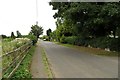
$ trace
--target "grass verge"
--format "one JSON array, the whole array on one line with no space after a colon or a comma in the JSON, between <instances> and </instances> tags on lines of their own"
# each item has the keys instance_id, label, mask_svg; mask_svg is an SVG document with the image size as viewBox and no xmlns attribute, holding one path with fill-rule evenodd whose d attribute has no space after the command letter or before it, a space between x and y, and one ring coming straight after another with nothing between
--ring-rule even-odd
<instances>
[{"instance_id":1,"label":"grass verge","mask_svg":"<svg viewBox=\"0 0 120 80\"><path fill-rule=\"evenodd\" d=\"M33 54L35 50L35 46L32 46L28 52L26 56L23 60L22 62L16 71L13 75L12 78L31 78L32 76L30 72L30 67L32 59Z\"/></svg>"},{"instance_id":2,"label":"grass verge","mask_svg":"<svg viewBox=\"0 0 120 80\"><path fill-rule=\"evenodd\" d=\"M83 52L89 53L97 55L105 56L118 57L119 52L106 51L102 49L94 48L87 47L79 46L68 44L64 44L57 42L53 42L55 43L59 45L60 45L72 48L80 51Z\"/></svg>"},{"instance_id":3,"label":"grass verge","mask_svg":"<svg viewBox=\"0 0 120 80\"><path fill-rule=\"evenodd\" d=\"M52 69L51 71L50 64L47 57L45 52L43 48L42 49L42 61L45 67L45 70L48 76L48 79L52 80L53 76Z\"/></svg>"}]
</instances>

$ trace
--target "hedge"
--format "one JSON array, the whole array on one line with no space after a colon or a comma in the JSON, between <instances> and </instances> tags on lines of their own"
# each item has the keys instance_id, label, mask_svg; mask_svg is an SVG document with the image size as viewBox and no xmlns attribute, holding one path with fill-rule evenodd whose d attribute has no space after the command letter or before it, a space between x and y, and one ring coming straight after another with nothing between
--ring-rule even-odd
<instances>
[{"instance_id":1,"label":"hedge","mask_svg":"<svg viewBox=\"0 0 120 80\"><path fill-rule=\"evenodd\" d=\"M86 47L90 45L91 47L104 49L107 48L108 48L112 51L120 51L120 41L119 43L120 39L120 38L114 38L106 37L92 38L94 39L90 38L86 38L78 36L72 36L68 37L62 36L60 40L61 43L65 43L75 45L82 46L86 46Z\"/></svg>"}]
</instances>

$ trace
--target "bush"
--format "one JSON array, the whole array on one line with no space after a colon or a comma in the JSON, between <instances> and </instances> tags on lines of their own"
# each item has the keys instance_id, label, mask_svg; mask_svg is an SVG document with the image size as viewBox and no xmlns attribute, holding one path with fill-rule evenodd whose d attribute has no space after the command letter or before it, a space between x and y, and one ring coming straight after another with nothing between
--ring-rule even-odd
<instances>
[{"instance_id":1,"label":"bush","mask_svg":"<svg viewBox=\"0 0 120 80\"><path fill-rule=\"evenodd\" d=\"M89 41L89 45L93 46L91 47L106 49L104 48L109 48L108 44L109 46L109 38L105 37L99 37L101 38L96 38L92 39Z\"/></svg>"},{"instance_id":2,"label":"bush","mask_svg":"<svg viewBox=\"0 0 120 80\"><path fill-rule=\"evenodd\" d=\"M89 45L96 48L100 48L103 49L108 48L112 51L120 51L120 42L119 44L120 38L115 38L103 37L99 37L101 38L92 39L89 41Z\"/></svg>"},{"instance_id":3,"label":"bush","mask_svg":"<svg viewBox=\"0 0 120 80\"><path fill-rule=\"evenodd\" d=\"M82 46L88 46L88 42L89 38L87 38L79 36L74 36L73 38L75 39L73 40L75 45Z\"/></svg>"},{"instance_id":4,"label":"bush","mask_svg":"<svg viewBox=\"0 0 120 80\"><path fill-rule=\"evenodd\" d=\"M86 38L75 36L70 36L68 37L62 36L60 40L61 43L66 43L74 45L83 46L87 46L88 44L88 39Z\"/></svg>"},{"instance_id":5,"label":"bush","mask_svg":"<svg viewBox=\"0 0 120 80\"><path fill-rule=\"evenodd\" d=\"M27 36L32 42L34 46L36 44L38 39L37 38L37 37L33 35L29 35Z\"/></svg>"},{"instance_id":6,"label":"bush","mask_svg":"<svg viewBox=\"0 0 120 80\"><path fill-rule=\"evenodd\" d=\"M76 41L77 37L75 36L69 36L71 37L66 37L65 39L66 43L70 44L74 44L72 45L76 44Z\"/></svg>"},{"instance_id":7,"label":"bush","mask_svg":"<svg viewBox=\"0 0 120 80\"><path fill-rule=\"evenodd\" d=\"M120 41L119 43L120 39L120 38L114 38L110 39L109 43L109 47L111 51L120 51Z\"/></svg>"},{"instance_id":8,"label":"bush","mask_svg":"<svg viewBox=\"0 0 120 80\"><path fill-rule=\"evenodd\" d=\"M66 40L64 35L63 34L61 38L60 39L61 44L62 43L66 43Z\"/></svg>"},{"instance_id":9,"label":"bush","mask_svg":"<svg viewBox=\"0 0 120 80\"><path fill-rule=\"evenodd\" d=\"M95 48L99 48L103 49L108 48L112 51L120 51L120 41L119 43L120 39L120 38L116 38L104 37L94 38L92 39L79 36L75 36L65 37L64 35L60 38L60 42L62 43L66 43L74 45L83 46L87 47L89 45Z\"/></svg>"}]
</instances>

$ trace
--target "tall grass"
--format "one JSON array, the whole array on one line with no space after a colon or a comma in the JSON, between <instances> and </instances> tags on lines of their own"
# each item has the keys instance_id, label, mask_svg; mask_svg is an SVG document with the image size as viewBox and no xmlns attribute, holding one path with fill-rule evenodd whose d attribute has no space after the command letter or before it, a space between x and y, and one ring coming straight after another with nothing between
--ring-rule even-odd
<instances>
[{"instance_id":1,"label":"tall grass","mask_svg":"<svg viewBox=\"0 0 120 80\"><path fill-rule=\"evenodd\" d=\"M4 54L14 50L25 44L29 41L31 41L27 38L15 38L17 39L5 38L7 39L3 39L2 42L2 53Z\"/></svg>"}]
</instances>

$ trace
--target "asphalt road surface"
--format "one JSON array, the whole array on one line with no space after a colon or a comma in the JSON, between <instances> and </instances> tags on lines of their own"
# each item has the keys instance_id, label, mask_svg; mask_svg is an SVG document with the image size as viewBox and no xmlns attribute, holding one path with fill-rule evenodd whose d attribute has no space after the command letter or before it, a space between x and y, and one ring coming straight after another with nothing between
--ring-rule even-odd
<instances>
[{"instance_id":1,"label":"asphalt road surface","mask_svg":"<svg viewBox=\"0 0 120 80\"><path fill-rule=\"evenodd\" d=\"M81 51L75 50L70 48L55 44L55 43L44 41L40 41L41 46L43 47L45 51L48 58L50 65L51 63L51 68L55 76L55 78L118 78L118 58L116 57L107 57L99 56L87 53L79 52Z\"/></svg>"}]
</instances>

